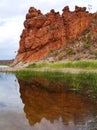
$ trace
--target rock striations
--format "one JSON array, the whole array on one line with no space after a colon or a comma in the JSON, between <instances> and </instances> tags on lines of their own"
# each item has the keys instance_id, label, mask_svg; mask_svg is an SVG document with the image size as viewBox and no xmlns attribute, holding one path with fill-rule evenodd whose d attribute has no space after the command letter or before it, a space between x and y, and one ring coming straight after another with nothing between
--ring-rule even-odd
<instances>
[{"instance_id":1,"label":"rock striations","mask_svg":"<svg viewBox=\"0 0 97 130\"><path fill-rule=\"evenodd\" d=\"M26 20L24 22L24 27L25 27L20 37L20 46L18 52L18 53L15 59L14 64L15 65L22 62L28 62L37 61L41 59L45 56L51 51L57 49L58 49L64 45L69 39L76 38L88 27L90 23L93 18L93 14L91 14L88 12L87 12L85 7L82 8L82 7L75 6L75 10L72 12L70 11L68 6L67 6L65 7L64 7L62 15L59 14L59 12L55 12L53 9L48 13L44 15L42 14L40 10L35 9L34 7L30 7L30 8L26 16Z\"/></svg>"}]
</instances>

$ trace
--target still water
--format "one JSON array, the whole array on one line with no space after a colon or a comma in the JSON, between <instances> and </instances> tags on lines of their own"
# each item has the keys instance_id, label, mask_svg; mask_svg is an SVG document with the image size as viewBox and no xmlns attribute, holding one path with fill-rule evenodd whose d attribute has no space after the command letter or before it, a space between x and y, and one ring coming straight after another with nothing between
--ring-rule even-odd
<instances>
[{"instance_id":1,"label":"still water","mask_svg":"<svg viewBox=\"0 0 97 130\"><path fill-rule=\"evenodd\" d=\"M49 88L51 84L48 82L44 82L43 78L41 81L37 79L37 80L33 79L32 82L24 81L17 79L15 75L14 74L6 73L0 73L0 130L92 130L97 129L97 104L86 97L83 97L83 96L76 93L63 91L52 91L48 89L43 89L42 84L43 83L49 86Z\"/></svg>"},{"instance_id":2,"label":"still water","mask_svg":"<svg viewBox=\"0 0 97 130\"><path fill-rule=\"evenodd\" d=\"M4 65L0 65L0 68L8 68L10 66Z\"/></svg>"}]
</instances>

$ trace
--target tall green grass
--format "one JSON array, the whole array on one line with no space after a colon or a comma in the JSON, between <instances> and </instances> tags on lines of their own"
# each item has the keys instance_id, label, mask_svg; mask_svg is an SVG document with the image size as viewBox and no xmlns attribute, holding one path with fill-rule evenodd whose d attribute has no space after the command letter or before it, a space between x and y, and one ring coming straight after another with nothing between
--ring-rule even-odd
<instances>
[{"instance_id":1,"label":"tall green grass","mask_svg":"<svg viewBox=\"0 0 97 130\"><path fill-rule=\"evenodd\" d=\"M83 73L73 74L69 73L53 72L45 72L29 71L17 71L16 73L15 71L17 78L24 80L30 80L34 78L41 79L39 78L44 78L50 81L51 82L58 84L56 83L58 82L63 83L67 85L69 89L86 92L89 93L87 92L92 93L97 93L97 73Z\"/></svg>"},{"instance_id":2,"label":"tall green grass","mask_svg":"<svg viewBox=\"0 0 97 130\"><path fill-rule=\"evenodd\" d=\"M89 69L97 69L97 61L95 60L91 60L89 61L75 61L63 62L49 63L44 62L40 63L35 63L31 64L26 68L42 68L46 67L51 68L76 68Z\"/></svg>"},{"instance_id":3,"label":"tall green grass","mask_svg":"<svg viewBox=\"0 0 97 130\"><path fill-rule=\"evenodd\" d=\"M27 68L39 68L48 67L49 64L45 62L41 62L43 63L35 63L29 64Z\"/></svg>"},{"instance_id":4,"label":"tall green grass","mask_svg":"<svg viewBox=\"0 0 97 130\"><path fill-rule=\"evenodd\" d=\"M48 72L50 71L46 72L48 71L43 72L37 71L28 71L22 70L24 71L16 71L15 73L17 77L25 80L25 79L29 79L29 80L33 78L42 78L40 77L45 78L51 80L58 80L63 79L64 74L60 72Z\"/></svg>"},{"instance_id":5,"label":"tall green grass","mask_svg":"<svg viewBox=\"0 0 97 130\"><path fill-rule=\"evenodd\" d=\"M51 64L50 67L55 68L81 68L86 69L84 68L91 69L91 68L96 69L97 67L97 61L72 61L74 62L69 62L59 63Z\"/></svg>"}]
</instances>

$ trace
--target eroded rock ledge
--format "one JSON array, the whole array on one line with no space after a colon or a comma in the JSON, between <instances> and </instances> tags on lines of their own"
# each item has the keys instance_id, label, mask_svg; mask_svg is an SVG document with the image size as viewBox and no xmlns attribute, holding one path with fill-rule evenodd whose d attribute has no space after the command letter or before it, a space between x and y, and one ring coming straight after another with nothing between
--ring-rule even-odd
<instances>
[{"instance_id":1,"label":"eroded rock ledge","mask_svg":"<svg viewBox=\"0 0 97 130\"><path fill-rule=\"evenodd\" d=\"M20 45L17 56L16 57L14 63L14 65L19 63L20 62L30 62L39 60L45 56L52 50L57 49L61 47L66 44L66 43L69 39L76 38L88 27L90 23L93 18L93 14L90 14L88 11L87 12L85 7L82 8L82 7L75 6L75 10L72 12L70 11L68 6L64 7L62 15L59 14L59 12L56 12L52 9L49 13L45 14L42 14L40 10L35 9L34 7L30 7L30 8L26 16L26 20L24 22L24 27L25 27L20 37Z\"/></svg>"}]
</instances>

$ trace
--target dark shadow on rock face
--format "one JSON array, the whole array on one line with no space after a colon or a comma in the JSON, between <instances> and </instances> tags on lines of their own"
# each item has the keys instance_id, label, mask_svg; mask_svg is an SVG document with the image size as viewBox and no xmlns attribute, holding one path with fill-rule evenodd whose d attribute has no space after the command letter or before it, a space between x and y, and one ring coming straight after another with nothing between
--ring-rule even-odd
<instances>
[{"instance_id":1,"label":"dark shadow on rock face","mask_svg":"<svg viewBox=\"0 0 97 130\"><path fill-rule=\"evenodd\" d=\"M97 109L96 111L97 105L89 100L88 99L88 98L82 96L75 93L69 92L70 91L66 92L63 88L63 93L62 90L58 92L59 88L48 82L44 82L45 80L41 79L43 80L37 79L38 80L33 79L29 82L30 81L25 81L18 79L18 81L20 85L20 93L22 101L24 104L24 111L28 120L30 125L34 126L35 124L40 122L40 124L42 120L45 119L51 122L52 124L56 120L62 119L63 124L69 127L70 123L71 122L72 122L74 126L79 125L88 124L88 122L94 118L97 114ZM51 88L56 88L55 91ZM45 87L46 85L46 89Z\"/></svg>"}]
</instances>

